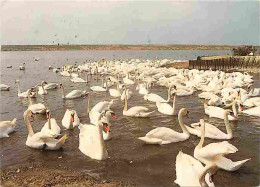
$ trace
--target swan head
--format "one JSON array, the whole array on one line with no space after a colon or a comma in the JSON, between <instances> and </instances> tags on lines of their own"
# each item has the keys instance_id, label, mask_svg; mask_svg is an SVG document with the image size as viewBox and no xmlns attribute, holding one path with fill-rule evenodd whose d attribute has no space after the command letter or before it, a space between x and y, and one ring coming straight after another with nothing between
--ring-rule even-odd
<instances>
[{"instance_id":1,"label":"swan head","mask_svg":"<svg viewBox=\"0 0 260 187\"><path fill-rule=\"evenodd\" d=\"M25 120L27 116L28 116L34 120L34 116L35 114L30 110L26 110L23 115Z\"/></svg>"},{"instance_id":2,"label":"swan head","mask_svg":"<svg viewBox=\"0 0 260 187\"><path fill-rule=\"evenodd\" d=\"M103 130L105 133L110 132L110 128L108 124L109 123L103 122L101 122Z\"/></svg>"},{"instance_id":3,"label":"swan head","mask_svg":"<svg viewBox=\"0 0 260 187\"><path fill-rule=\"evenodd\" d=\"M229 110L226 110L227 115L229 115L235 118L236 118L236 117L233 111Z\"/></svg>"},{"instance_id":4,"label":"swan head","mask_svg":"<svg viewBox=\"0 0 260 187\"><path fill-rule=\"evenodd\" d=\"M111 110L109 110L105 112L106 114L107 116L107 114L111 116L112 118L117 119L119 117Z\"/></svg>"},{"instance_id":5,"label":"swan head","mask_svg":"<svg viewBox=\"0 0 260 187\"><path fill-rule=\"evenodd\" d=\"M191 118L189 116L189 112L187 108L182 108L179 112L179 114L184 115L188 118Z\"/></svg>"},{"instance_id":6,"label":"swan head","mask_svg":"<svg viewBox=\"0 0 260 187\"><path fill-rule=\"evenodd\" d=\"M212 165L214 166L211 166L211 168L208 173L209 173L209 182L212 183L214 182L214 176L217 174L218 168L216 165Z\"/></svg>"},{"instance_id":7,"label":"swan head","mask_svg":"<svg viewBox=\"0 0 260 187\"><path fill-rule=\"evenodd\" d=\"M50 117L50 110L48 109L46 109L46 119L49 119Z\"/></svg>"},{"instance_id":8,"label":"swan head","mask_svg":"<svg viewBox=\"0 0 260 187\"><path fill-rule=\"evenodd\" d=\"M248 93L252 88L254 86L251 84L249 84L247 88Z\"/></svg>"},{"instance_id":9,"label":"swan head","mask_svg":"<svg viewBox=\"0 0 260 187\"><path fill-rule=\"evenodd\" d=\"M19 80L17 79L15 79L15 83L19 83Z\"/></svg>"},{"instance_id":10,"label":"swan head","mask_svg":"<svg viewBox=\"0 0 260 187\"><path fill-rule=\"evenodd\" d=\"M62 86L62 83L59 83L59 88L62 88L63 84Z\"/></svg>"},{"instance_id":11,"label":"swan head","mask_svg":"<svg viewBox=\"0 0 260 187\"><path fill-rule=\"evenodd\" d=\"M176 93L174 91L171 95L172 100L176 95Z\"/></svg>"}]
</instances>

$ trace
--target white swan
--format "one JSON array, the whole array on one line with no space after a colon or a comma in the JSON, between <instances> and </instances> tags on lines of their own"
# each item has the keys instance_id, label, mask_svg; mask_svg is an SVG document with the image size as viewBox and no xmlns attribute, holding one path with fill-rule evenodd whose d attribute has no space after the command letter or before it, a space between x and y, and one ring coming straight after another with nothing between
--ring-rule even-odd
<instances>
[{"instance_id":1,"label":"white swan","mask_svg":"<svg viewBox=\"0 0 260 187\"><path fill-rule=\"evenodd\" d=\"M41 114L45 113L47 108L46 107L45 105L41 103L33 104L31 97L28 97L29 103L28 110L30 110L35 114ZM30 89L29 88L28 93L27 95L29 95L27 96L32 95L30 94L32 89Z\"/></svg>"},{"instance_id":2,"label":"white swan","mask_svg":"<svg viewBox=\"0 0 260 187\"><path fill-rule=\"evenodd\" d=\"M110 117L115 118L113 119L117 119L117 117L115 113L111 110L109 110L103 113L105 113L105 116L101 119L103 123L104 121L107 125L104 126L105 130L104 128L102 132L103 134L103 139L106 141L111 139L112 137L111 130L111 126L112 126L110 122Z\"/></svg>"},{"instance_id":3,"label":"white swan","mask_svg":"<svg viewBox=\"0 0 260 187\"><path fill-rule=\"evenodd\" d=\"M205 186L213 187L215 186L213 182L213 176L215 175L218 168L215 164L205 166L205 167L197 160L191 156L183 153L184 152L180 151L176 158L176 179L174 182L180 186L187 187L187 186L191 186L200 187L198 186L207 187ZM210 174L208 173L210 170Z\"/></svg>"},{"instance_id":4,"label":"white swan","mask_svg":"<svg viewBox=\"0 0 260 187\"><path fill-rule=\"evenodd\" d=\"M260 106L260 97L254 97L252 98L247 99L243 102L243 106L249 107Z\"/></svg>"},{"instance_id":5,"label":"white swan","mask_svg":"<svg viewBox=\"0 0 260 187\"><path fill-rule=\"evenodd\" d=\"M168 92L168 96L167 100L164 99L160 96L156 94L152 93L151 93L144 95L144 100L150 101L153 102L167 102L167 104L170 100L171 91L171 87L169 87Z\"/></svg>"},{"instance_id":6,"label":"white swan","mask_svg":"<svg viewBox=\"0 0 260 187\"><path fill-rule=\"evenodd\" d=\"M236 147L226 141L225 141L218 143L211 143L204 147L203 146L205 134L205 123L203 119L201 119L200 122L202 127L201 138L200 142L199 143L196 147L194 151L194 157L203 163L207 165L210 164L215 164L220 168L229 171L235 171L239 169L242 165L250 159L247 159L240 161L233 162L233 161L223 156L228 154L237 152L238 150Z\"/></svg>"},{"instance_id":7,"label":"white swan","mask_svg":"<svg viewBox=\"0 0 260 187\"><path fill-rule=\"evenodd\" d=\"M135 117L148 117L155 111L149 112L147 112L149 109L145 107L141 106L136 106L129 108L131 109L126 109L128 108L127 105L127 98L125 94L125 105L123 110L123 114L124 116Z\"/></svg>"},{"instance_id":8,"label":"white swan","mask_svg":"<svg viewBox=\"0 0 260 187\"><path fill-rule=\"evenodd\" d=\"M213 139L232 139L233 137L233 133L230 124L229 125L228 115L232 115L233 112L229 110L226 110L224 113L224 121L226 128L227 133L225 133L220 130L216 127L215 126L208 123L205 123L205 137ZM186 126L189 133L195 135L199 137L201 137L202 127L200 123L200 122L196 123L191 124L191 127Z\"/></svg>"},{"instance_id":9,"label":"white swan","mask_svg":"<svg viewBox=\"0 0 260 187\"><path fill-rule=\"evenodd\" d=\"M128 89L127 90L125 86L124 89L123 93L122 91L121 100L123 101L126 95L126 97L128 101L131 97L132 96L132 92Z\"/></svg>"},{"instance_id":10,"label":"white swan","mask_svg":"<svg viewBox=\"0 0 260 187\"><path fill-rule=\"evenodd\" d=\"M46 81L42 81L41 84L41 86L38 86L38 90L39 88L38 93L38 94L42 95L46 95L47 93L47 92L44 87L45 84L46 86L47 82Z\"/></svg>"},{"instance_id":11,"label":"white swan","mask_svg":"<svg viewBox=\"0 0 260 187\"><path fill-rule=\"evenodd\" d=\"M109 89L110 96L115 97L120 97L121 95L121 93L119 89L119 82L117 82L117 89Z\"/></svg>"},{"instance_id":12,"label":"white swan","mask_svg":"<svg viewBox=\"0 0 260 187\"><path fill-rule=\"evenodd\" d=\"M0 84L0 91L9 91L10 90L10 86L4 84Z\"/></svg>"},{"instance_id":13,"label":"white swan","mask_svg":"<svg viewBox=\"0 0 260 187\"><path fill-rule=\"evenodd\" d=\"M176 115L176 94L174 93L172 94L173 102L172 106L169 106L171 105L167 103L157 102L156 103L157 108L160 113L168 115Z\"/></svg>"},{"instance_id":14,"label":"white swan","mask_svg":"<svg viewBox=\"0 0 260 187\"><path fill-rule=\"evenodd\" d=\"M143 141L147 144L160 144L158 145L164 144L168 144L170 143L183 141L187 140L190 136L189 132L188 131L183 123L183 115L188 115L188 111L186 108L182 108L179 112L178 117L180 126L183 131L183 133L180 133L173 130L169 128L163 127L158 127L154 129L149 132L143 137L141 137L137 138Z\"/></svg>"},{"instance_id":15,"label":"white swan","mask_svg":"<svg viewBox=\"0 0 260 187\"><path fill-rule=\"evenodd\" d=\"M88 124L80 124L79 127L80 131L79 136L79 150L84 154L89 157L93 159L100 160L104 160L108 158L108 153L105 147L105 145L102 133L102 129L109 129L105 127L107 127L107 124L101 121L101 113L100 115L98 125Z\"/></svg>"},{"instance_id":16,"label":"white swan","mask_svg":"<svg viewBox=\"0 0 260 187\"><path fill-rule=\"evenodd\" d=\"M46 111L46 115L47 121L41 130L41 132L45 133L49 133L49 130L51 130L55 137L59 136L61 131L60 127L59 126L54 118L51 118L50 110L47 109Z\"/></svg>"},{"instance_id":17,"label":"white swan","mask_svg":"<svg viewBox=\"0 0 260 187\"><path fill-rule=\"evenodd\" d=\"M72 75L67 71L64 71L60 72L61 77L62 76L69 77Z\"/></svg>"},{"instance_id":18,"label":"white swan","mask_svg":"<svg viewBox=\"0 0 260 187\"><path fill-rule=\"evenodd\" d=\"M24 62L22 66L19 66L20 71L21 70L25 70L25 64Z\"/></svg>"},{"instance_id":19,"label":"white swan","mask_svg":"<svg viewBox=\"0 0 260 187\"><path fill-rule=\"evenodd\" d=\"M224 119L224 116L225 110L222 108L214 106L208 106L206 102L204 102L204 106L205 114L209 115L209 117L219 118L220 119ZM232 105L233 114L232 112L231 114L233 115L228 115L228 120L239 120L237 119L238 115L236 106L236 102L234 100L231 105ZM239 106L240 107L242 111L243 109L243 107L240 103Z\"/></svg>"},{"instance_id":20,"label":"white swan","mask_svg":"<svg viewBox=\"0 0 260 187\"><path fill-rule=\"evenodd\" d=\"M65 141L67 138L66 134L61 138L58 140L59 139L54 139L55 135L51 130L46 132L42 132L34 133L34 132L30 123L29 118L30 115L33 115L31 111L30 110L26 110L24 113L24 120L25 122L29 133L26 141L26 145L29 147L36 149L59 150L57 149L60 149L62 147L65 142Z\"/></svg>"},{"instance_id":21,"label":"white swan","mask_svg":"<svg viewBox=\"0 0 260 187\"><path fill-rule=\"evenodd\" d=\"M258 107L249 108L251 109L243 110L242 112L248 115L259 117L260 117L260 106L256 106Z\"/></svg>"},{"instance_id":22,"label":"white swan","mask_svg":"<svg viewBox=\"0 0 260 187\"><path fill-rule=\"evenodd\" d=\"M107 85L105 89L104 86L104 78L102 75L102 86L92 86L89 88L93 91L102 92L106 92L108 89ZM107 84L107 79L106 82Z\"/></svg>"},{"instance_id":23,"label":"white swan","mask_svg":"<svg viewBox=\"0 0 260 187\"><path fill-rule=\"evenodd\" d=\"M75 110L71 110L67 109L62 120L62 126L63 126L67 129L72 129L80 124L80 120Z\"/></svg>"},{"instance_id":24,"label":"white swan","mask_svg":"<svg viewBox=\"0 0 260 187\"><path fill-rule=\"evenodd\" d=\"M71 79L70 80L74 83L87 83L88 81L88 74L86 74L86 80L83 79L79 77L74 77Z\"/></svg>"},{"instance_id":25,"label":"white swan","mask_svg":"<svg viewBox=\"0 0 260 187\"><path fill-rule=\"evenodd\" d=\"M25 92L21 92L20 87L19 81L20 82L19 80L15 80L15 84L16 82L18 86L18 97L23 98L27 98L28 97L28 93L29 89ZM37 93L36 95L37 90L36 92L30 92L30 97L36 97Z\"/></svg>"},{"instance_id":26,"label":"white swan","mask_svg":"<svg viewBox=\"0 0 260 187\"><path fill-rule=\"evenodd\" d=\"M9 133L13 132L16 125L14 124L16 124L16 120L18 119L15 118L11 121L0 121L0 138L9 137Z\"/></svg>"},{"instance_id":27,"label":"white swan","mask_svg":"<svg viewBox=\"0 0 260 187\"><path fill-rule=\"evenodd\" d=\"M251 83L248 87L248 94L251 96L260 96L260 88L254 88L254 87Z\"/></svg>"},{"instance_id":28,"label":"white swan","mask_svg":"<svg viewBox=\"0 0 260 187\"><path fill-rule=\"evenodd\" d=\"M57 89L58 88L58 84L56 83L49 83L46 85L44 85L44 89L46 90Z\"/></svg>"},{"instance_id":29,"label":"white swan","mask_svg":"<svg viewBox=\"0 0 260 187\"><path fill-rule=\"evenodd\" d=\"M65 99L73 99L82 97L86 96L87 92L86 90L82 91L83 90L74 90L69 93L65 96L65 91L63 86L61 82L60 84L60 88L62 88L62 98Z\"/></svg>"}]
</instances>

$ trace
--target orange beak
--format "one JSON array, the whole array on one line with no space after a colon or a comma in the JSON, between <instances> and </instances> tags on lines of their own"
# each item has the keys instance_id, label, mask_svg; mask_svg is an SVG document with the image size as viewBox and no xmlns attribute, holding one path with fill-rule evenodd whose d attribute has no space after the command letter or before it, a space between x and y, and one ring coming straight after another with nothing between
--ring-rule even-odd
<instances>
[{"instance_id":1,"label":"orange beak","mask_svg":"<svg viewBox=\"0 0 260 187\"><path fill-rule=\"evenodd\" d=\"M118 116L114 114L110 115L113 117L111 118L117 119L118 117Z\"/></svg>"},{"instance_id":2,"label":"orange beak","mask_svg":"<svg viewBox=\"0 0 260 187\"><path fill-rule=\"evenodd\" d=\"M74 122L74 115L71 115L71 121Z\"/></svg>"},{"instance_id":3,"label":"orange beak","mask_svg":"<svg viewBox=\"0 0 260 187\"><path fill-rule=\"evenodd\" d=\"M105 125L104 128L106 132L110 132L110 127L107 125Z\"/></svg>"},{"instance_id":4,"label":"orange beak","mask_svg":"<svg viewBox=\"0 0 260 187\"><path fill-rule=\"evenodd\" d=\"M244 106L240 105L240 110L243 111L243 107Z\"/></svg>"},{"instance_id":5,"label":"orange beak","mask_svg":"<svg viewBox=\"0 0 260 187\"><path fill-rule=\"evenodd\" d=\"M46 117L48 120L50 116L49 113L46 113Z\"/></svg>"}]
</instances>

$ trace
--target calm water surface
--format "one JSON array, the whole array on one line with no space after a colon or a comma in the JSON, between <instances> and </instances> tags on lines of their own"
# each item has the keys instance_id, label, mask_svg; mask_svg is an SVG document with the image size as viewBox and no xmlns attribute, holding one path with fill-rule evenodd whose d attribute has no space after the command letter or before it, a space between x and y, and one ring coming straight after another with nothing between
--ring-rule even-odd
<instances>
[{"instance_id":1,"label":"calm water surface","mask_svg":"<svg viewBox=\"0 0 260 187\"><path fill-rule=\"evenodd\" d=\"M168 117L156 112L149 118L140 119L122 116L123 104L120 100L115 101L113 109L118 116L117 120L111 119L113 139L105 143L110 157L107 161L99 161L91 160L78 150L78 139L79 129L69 130L62 129L62 135L66 133L68 138L62 150L56 151L44 151L31 149L24 144L28 134L23 118L23 112L28 108L28 100L17 98L17 87L13 80L19 79L22 92L44 80L48 82L63 82L67 92L76 89L87 89L91 86L101 84L93 80L88 84L74 84L70 82L69 78L60 76L48 70L48 66L60 67L65 63L83 62L88 59L121 59L134 58L153 59L157 58L162 59L166 58L173 59L192 59L200 55L213 55L230 53L230 51L198 51L192 50L190 51L80 51L26 52L1 52L1 83L7 84L11 86L10 92L1 92L1 120L11 120L16 116L17 120L16 132L12 133L9 138L0 139L1 149L1 168L6 169L24 164L29 165L33 163L43 164L49 167L65 166L71 169L83 172L90 172L94 175L100 176L110 180L124 180L131 181L140 186L178 186L173 182L176 178L175 167L175 159L180 150L187 154L192 155L195 147L200 139L192 135L187 141L162 146L152 145L145 145L136 138L144 135L151 129L162 126L169 127L181 132L176 116ZM228 157L235 161L250 158L252 159L236 172L219 171L215 179L215 186L255 186L259 184L259 149L260 119L255 117L239 116L239 121L231 122L235 137L229 142L237 147L240 151ZM43 103L51 109L53 118L61 125L61 120L67 108L76 109L82 123L88 123L89 119L86 113L86 100L82 99L68 100L64 101L61 97L61 89L47 91L48 95L39 97L34 101ZM192 96L177 98L177 110L183 107L190 109L190 119L184 118L185 125L196 122L201 118L213 123L225 132L225 126L222 120L208 118L204 113L202 101L197 97L199 92ZM152 110L156 109L155 103L146 102L135 90L135 86L130 88L135 93L129 101L129 107L139 105L145 106ZM34 132L39 131L46 120L44 115L37 115L33 123ZM97 93L92 99L92 106L101 100L111 100L109 93ZM162 87L156 87L152 90L166 98L167 90ZM256 87L260 87L260 76L255 74L254 78ZM19 66L26 61L26 71L20 71ZM215 140L205 139L205 144L219 141ZM41 58L39 62L33 62L33 57ZM13 65L12 70L5 67Z\"/></svg>"}]
</instances>

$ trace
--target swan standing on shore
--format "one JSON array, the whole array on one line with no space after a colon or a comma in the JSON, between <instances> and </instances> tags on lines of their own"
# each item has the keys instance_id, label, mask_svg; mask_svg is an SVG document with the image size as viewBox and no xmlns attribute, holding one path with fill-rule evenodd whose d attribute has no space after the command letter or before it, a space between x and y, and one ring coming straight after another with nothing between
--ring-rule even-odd
<instances>
[{"instance_id":1,"label":"swan standing on shore","mask_svg":"<svg viewBox=\"0 0 260 187\"><path fill-rule=\"evenodd\" d=\"M199 186L204 187L214 187L213 178L213 177L218 169L218 168L215 164L203 166L200 162L191 156L183 153L184 152L180 151L176 158L176 179L174 182L180 186L186 187L190 186L199 187Z\"/></svg>"},{"instance_id":2,"label":"swan standing on shore","mask_svg":"<svg viewBox=\"0 0 260 187\"><path fill-rule=\"evenodd\" d=\"M26 145L29 147L36 149L56 150L60 149L63 145L65 142L65 141L67 138L66 134L61 138L58 140L59 139L54 139L55 135L51 130L50 130L46 132L40 132L34 133L34 132L29 120L29 116L33 116L33 114L30 110L26 110L24 113L24 120L27 127L28 132L28 136L26 141Z\"/></svg>"},{"instance_id":3,"label":"swan standing on shore","mask_svg":"<svg viewBox=\"0 0 260 187\"><path fill-rule=\"evenodd\" d=\"M178 116L179 124L181 128L183 131L183 133L180 133L173 130L169 128L163 127L158 127L154 129L149 132L143 137L141 137L137 138L143 141L147 144L160 144L158 145L164 144L168 144L170 143L183 141L187 140L190 136L189 132L188 131L183 122L183 117L184 115L188 116L189 111L185 108L182 108L179 112Z\"/></svg>"},{"instance_id":4,"label":"swan standing on shore","mask_svg":"<svg viewBox=\"0 0 260 187\"><path fill-rule=\"evenodd\" d=\"M201 127L202 125L201 139L199 143L196 147L194 151L194 157L206 165L215 164L220 168L224 170L230 171L234 171L238 170L244 163L251 159L247 159L240 161L233 162L233 161L225 157L224 156L228 154L237 152L238 150L236 147L226 141L215 143L208 144L207 146L203 147L204 140L205 134L205 123L203 119L200 120Z\"/></svg>"},{"instance_id":5,"label":"swan standing on shore","mask_svg":"<svg viewBox=\"0 0 260 187\"><path fill-rule=\"evenodd\" d=\"M14 124L16 124L16 120L18 119L15 118L11 121L0 121L0 138L9 137L9 133L13 132L16 125Z\"/></svg>"}]
</instances>

